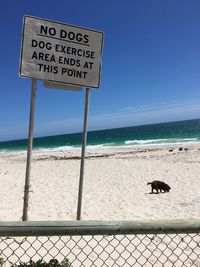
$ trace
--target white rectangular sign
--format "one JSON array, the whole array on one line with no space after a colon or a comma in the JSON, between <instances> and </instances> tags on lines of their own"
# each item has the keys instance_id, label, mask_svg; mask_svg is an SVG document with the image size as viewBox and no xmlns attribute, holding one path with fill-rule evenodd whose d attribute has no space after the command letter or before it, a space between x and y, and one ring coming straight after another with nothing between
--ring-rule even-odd
<instances>
[{"instance_id":1,"label":"white rectangular sign","mask_svg":"<svg viewBox=\"0 0 200 267\"><path fill-rule=\"evenodd\" d=\"M99 88L101 69L101 63L103 40L103 32L92 30L70 25L60 23L28 16L25 15L23 25L23 35L21 52L20 71L20 76L69 84L87 87Z\"/></svg>"}]
</instances>

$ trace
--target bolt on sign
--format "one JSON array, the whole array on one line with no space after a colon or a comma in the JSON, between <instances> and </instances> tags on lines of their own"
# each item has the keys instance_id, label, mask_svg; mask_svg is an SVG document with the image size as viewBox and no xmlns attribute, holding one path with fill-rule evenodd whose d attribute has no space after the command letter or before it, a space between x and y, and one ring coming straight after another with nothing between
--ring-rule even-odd
<instances>
[{"instance_id":1,"label":"bolt on sign","mask_svg":"<svg viewBox=\"0 0 200 267\"><path fill-rule=\"evenodd\" d=\"M20 76L63 83L85 87L99 88L101 69L101 63L103 40L103 32L65 24L33 17L25 15L23 23L23 33L20 66Z\"/></svg>"}]
</instances>

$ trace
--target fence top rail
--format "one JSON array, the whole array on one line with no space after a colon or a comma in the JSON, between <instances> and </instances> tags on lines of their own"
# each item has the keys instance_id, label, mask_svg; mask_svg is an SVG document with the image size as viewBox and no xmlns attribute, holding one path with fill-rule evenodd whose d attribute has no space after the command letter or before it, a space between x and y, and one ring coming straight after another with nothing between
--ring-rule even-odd
<instances>
[{"instance_id":1,"label":"fence top rail","mask_svg":"<svg viewBox=\"0 0 200 267\"><path fill-rule=\"evenodd\" d=\"M133 221L38 221L22 222L0 221L0 236L42 236L65 235L109 235L132 234L161 234L166 233L170 234L177 233L200 233L200 220L162 220L140 221L141 220Z\"/></svg>"}]
</instances>

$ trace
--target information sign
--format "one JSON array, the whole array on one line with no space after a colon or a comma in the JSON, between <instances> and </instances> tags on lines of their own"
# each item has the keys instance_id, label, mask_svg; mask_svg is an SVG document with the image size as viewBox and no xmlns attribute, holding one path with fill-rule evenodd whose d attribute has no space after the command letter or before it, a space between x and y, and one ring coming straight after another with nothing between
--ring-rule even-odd
<instances>
[{"instance_id":1,"label":"information sign","mask_svg":"<svg viewBox=\"0 0 200 267\"><path fill-rule=\"evenodd\" d=\"M101 63L103 39L103 32L60 23L53 21L27 16L25 15L23 25L23 33L20 66L20 76L63 83L85 87L98 88L100 83Z\"/></svg>"}]
</instances>

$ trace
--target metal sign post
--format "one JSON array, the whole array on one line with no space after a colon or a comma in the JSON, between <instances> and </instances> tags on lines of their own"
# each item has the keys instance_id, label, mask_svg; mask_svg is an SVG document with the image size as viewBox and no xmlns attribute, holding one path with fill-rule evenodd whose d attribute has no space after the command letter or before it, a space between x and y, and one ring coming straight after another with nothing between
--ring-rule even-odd
<instances>
[{"instance_id":1,"label":"metal sign post","mask_svg":"<svg viewBox=\"0 0 200 267\"><path fill-rule=\"evenodd\" d=\"M34 119L35 102L36 94L36 79L32 79L32 83L31 100L30 112L29 127L28 146L27 157L26 170L26 174L24 191L24 195L23 214L22 219L23 221L27 221L28 219L28 205L29 201L30 183L30 175L31 163L32 151L33 137Z\"/></svg>"},{"instance_id":2,"label":"metal sign post","mask_svg":"<svg viewBox=\"0 0 200 267\"><path fill-rule=\"evenodd\" d=\"M90 88L86 88L85 103L84 121L83 129L82 142L81 162L80 167L80 171L79 186L78 197L77 214L77 220L80 220L81 218L82 199L83 184L84 172L85 154L87 139L87 134L88 116L89 105L90 93Z\"/></svg>"}]
</instances>

